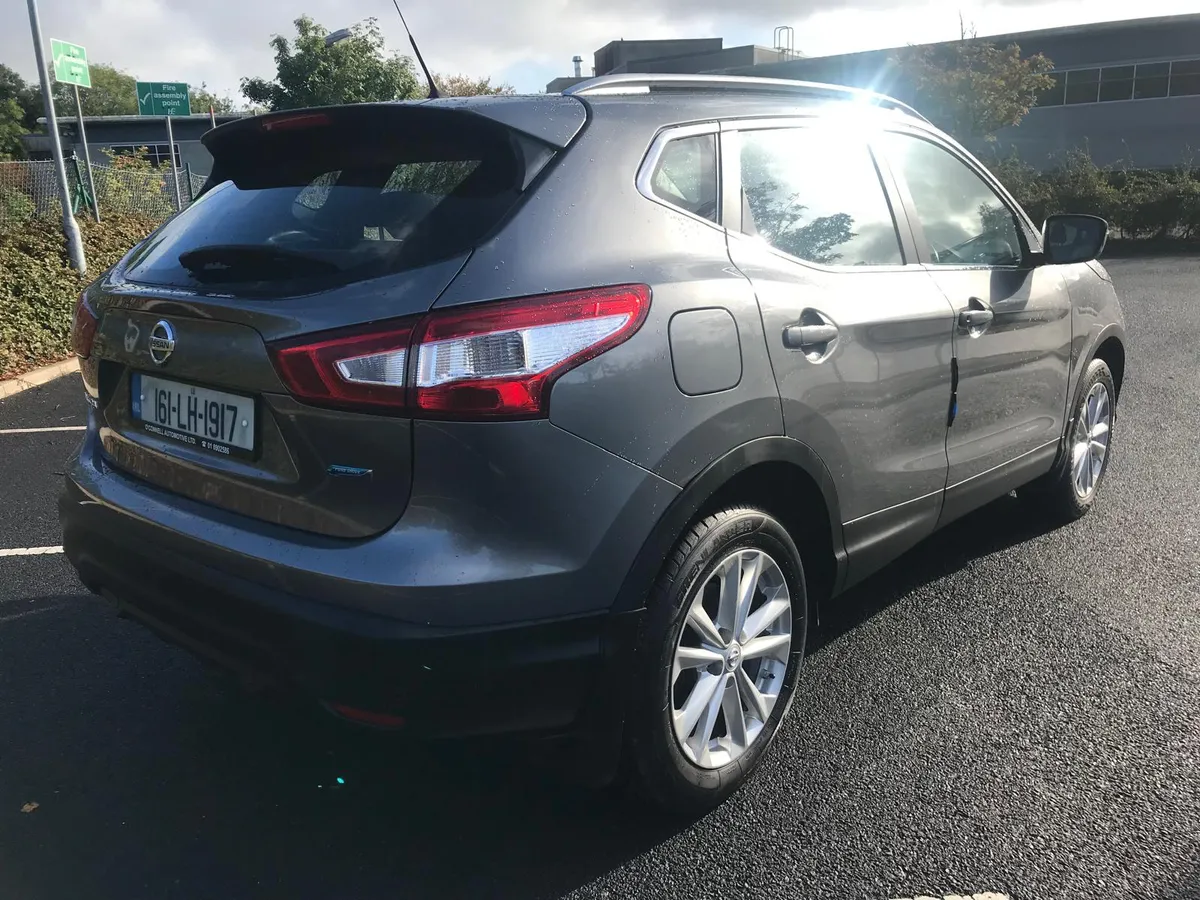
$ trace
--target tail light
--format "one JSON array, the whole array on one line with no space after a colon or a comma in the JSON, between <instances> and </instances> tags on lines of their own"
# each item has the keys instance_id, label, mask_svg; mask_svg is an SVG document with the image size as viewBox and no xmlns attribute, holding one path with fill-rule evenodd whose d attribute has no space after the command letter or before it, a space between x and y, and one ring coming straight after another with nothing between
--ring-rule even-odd
<instances>
[{"instance_id":1,"label":"tail light","mask_svg":"<svg viewBox=\"0 0 1200 900\"><path fill-rule=\"evenodd\" d=\"M81 293L76 302L73 317L70 335L70 344L73 354L82 359L87 359L91 353L98 324L98 319L86 299L86 293Z\"/></svg>"},{"instance_id":2,"label":"tail light","mask_svg":"<svg viewBox=\"0 0 1200 900\"><path fill-rule=\"evenodd\" d=\"M271 347L277 371L293 395L310 403L348 408L382 408L439 418L498 419L545 417L550 386L560 375L623 342L640 328L650 306L650 290L644 285L629 285L503 301L465 308L433 312L417 321L394 322Z\"/></svg>"}]
</instances>

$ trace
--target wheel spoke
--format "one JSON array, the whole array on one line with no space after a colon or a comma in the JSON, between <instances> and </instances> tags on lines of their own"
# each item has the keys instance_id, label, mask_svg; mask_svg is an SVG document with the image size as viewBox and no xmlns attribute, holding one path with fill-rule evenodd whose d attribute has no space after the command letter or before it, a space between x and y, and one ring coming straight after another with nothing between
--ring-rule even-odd
<instances>
[{"instance_id":1,"label":"wheel spoke","mask_svg":"<svg viewBox=\"0 0 1200 900\"><path fill-rule=\"evenodd\" d=\"M702 765L706 764L711 740L716 721L722 707L726 686L729 680L729 675L712 676L714 688L707 702L703 707L701 715L695 727L695 733L687 739L698 763Z\"/></svg>"},{"instance_id":2,"label":"wheel spoke","mask_svg":"<svg viewBox=\"0 0 1200 900\"><path fill-rule=\"evenodd\" d=\"M771 635L756 637L742 646L742 659L750 659L768 656L784 657L790 647L791 641L791 634Z\"/></svg>"},{"instance_id":3,"label":"wheel spoke","mask_svg":"<svg viewBox=\"0 0 1200 900\"><path fill-rule=\"evenodd\" d=\"M737 608L741 569L742 553L737 553L725 562L719 571L719 596L716 623L719 628L725 629L727 633L733 635L737 614ZM720 642L723 646L726 641Z\"/></svg>"},{"instance_id":4,"label":"wheel spoke","mask_svg":"<svg viewBox=\"0 0 1200 900\"><path fill-rule=\"evenodd\" d=\"M687 622L697 633L705 643L711 646L720 647L724 646L726 642L702 605L699 597L689 611Z\"/></svg>"},{"instance_id":5,"label":"wheel spoke","mask_svg":"<svg viewBox=\"0 0 1200 900\"><path fill-rule=\"evenodd\" d=\"M748 710L760 721L765 723L769 715L769 711L766 697L760 692L744 669L738 669L737 674L738 689Z\"/></svg>"},{"instance_id":6,"label":"wheel spoke","mask_svg":"<svg viewBox=\"0 0 1200 900\"><path fill-rule=\"evenodd\" d=\"M724 680L724 676L705 674L700 676L696 684L692 689L682 709L674 712L676 732L682 742L687 740L710 705Z\"/></svg>"},{"instance_id":7,"label":"wheel spoke","mask_svg":"<svg viewBox=\"0 0 1200 900\"><path fill-rule=\"evenodd\" d=\"M707 648L699 647L680 646L677 651L675 659L676 667L682 669L702 668L714 664L721 664L725 661L723 655Z\"/></svg>"},{"instance_id":8,"label":"wheel spoke","mask_svg":"<svg viewBox=\"0 0 1200 900\"><path fill-rule=\"evenodd\" d=\"M781 588L774 598L769 600L761 606L749 617L740 633L739 641L743 644L749 643L752 639L759 636L790 608L790 602L786 596L780 598Z\"/></svg>"},{"instance_id":9,"label":"wheel spoke","mask_svg":"<svg viewBox=\"0 0 1200 900\"><path fill-rule=\"evenodd\" d=\"M724 714L731 753L737 755L744 751L748 745L745 715L740 689L730 680L723 691L722 708Z\"/></svg>"},{"instance_id":10,"label":"wheel spoke","mask_svg":"<svg viewBox=\"0 0 1200 900\"><path fill-rule=\"evenodd\" d=\"M1073 475L1076 485L1082 490L1086 490L1084 483L1084 469L1087 464L1088 454L1087 444L1083 443L1078 443L1073 449Z\"/></svg>"},{"instance_id":11,"label":"wheel spoke","mask_svg":"<svg viewBox=\"0 0 1200 900\"><path fill-rule=\"evenodd\" d=\"M1089 436L1093 442L1100 442L1107 444L1109 436L1109 426L1107 422L1102 421L1093 427Z\"/></svg>"},{"instance_id":12,"label":"wheel spoke","mask_svg":"<svg viewBox=\"0 0 1200 900\"><path fill-rule=\"evenodd\" d=\"M751 554L744 554L740 557L739 566L741 570L737 602L737 609L732 634L736 635L740 634L746 622L753 599L757 592L760 577L762 572L763 558L762 554L755 552Z\"/></svg>"}]
</instances>

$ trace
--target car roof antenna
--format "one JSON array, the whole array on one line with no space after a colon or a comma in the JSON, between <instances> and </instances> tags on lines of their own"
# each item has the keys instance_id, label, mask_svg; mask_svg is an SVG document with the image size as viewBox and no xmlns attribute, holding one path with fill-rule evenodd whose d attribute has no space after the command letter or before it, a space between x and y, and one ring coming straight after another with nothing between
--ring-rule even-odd
<instances>
[{"instance_id":1,"label":"car roof antenna","mask_svg":"<svg viewBox=\"0 0 1200 900\"><path fill-rule=\"evenodd\" d=\"M416 42L411 32L408 27L398 3L397 0L392 1L401 19L402 24L408 36L418 62L427 79L429 88L429 99L437 99L441 97L428 67L423 59Z\"/></svg>"}]
</instances>

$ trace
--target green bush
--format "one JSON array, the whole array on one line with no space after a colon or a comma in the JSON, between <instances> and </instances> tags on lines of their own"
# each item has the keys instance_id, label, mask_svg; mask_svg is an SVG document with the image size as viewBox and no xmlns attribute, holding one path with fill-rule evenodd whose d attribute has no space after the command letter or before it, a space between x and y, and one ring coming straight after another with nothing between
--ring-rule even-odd
<instances>
[{"instance_id":1,"label":"green bush","mask_svg":"<svg viewBox=\"0 0 1200 900\"><path fill-rule=\"evenodd\" d=\"M23 191L15 188L0 188L0 229L9 230L23 224L35 214L36 206L32 199Z\"/></svg>"},{"instance_id":2,"label":"green bush","mask_svg":"<svg viewBox=\"0 0 1200 900\"><path fill-rule=\"evenodd\" d=\"M158 223L146 217L110 215L100 225L81 216L78 220L87 256L89 276L81 276L70 268L59 220L31 219L19 230L0 233L0 377L16 374L42 364L67 357L70 353L69 335L75 300L88 282L115 264L129 248L145 237Z\"/></svg>"}]
</instances>

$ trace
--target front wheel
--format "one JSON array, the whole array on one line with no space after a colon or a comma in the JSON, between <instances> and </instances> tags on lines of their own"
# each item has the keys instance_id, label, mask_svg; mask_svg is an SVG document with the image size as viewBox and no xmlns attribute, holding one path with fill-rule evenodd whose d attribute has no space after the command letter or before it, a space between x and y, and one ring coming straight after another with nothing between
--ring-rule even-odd
<instances>
[{"instance_id":1,"label":"front wheel","mask_svg":"<svg viewBox=\"0 0 1200 900\"><path fill-rule=\"evenodd\" d=\"M776 519L759 509L737 507L706 517L689 531L668 560L654 590L636 657L635 693L629 720L630 748L640 784L646 793L669 811L697 815L719 804L749 777L770 744L791 703L807 635L807 600L802 562L792 538Z\"/></svg>"},{"instance_id":2,"label":"front wheel","mask_svg":"<svg viewBox=\"0 0 1200 900\"><path fill-rule=\"evenodd\" d=\"M1081 382L1080 397L1068 428L1064 450L1054 470L1017 492L1031 498L1053 521L1067 522L1080 518L1090 510L1110 461L1112 433L1115 422L1116 388L1110 369L1103 360L1095 359L1088 365Z\"/></svg>"}]
</instances>

